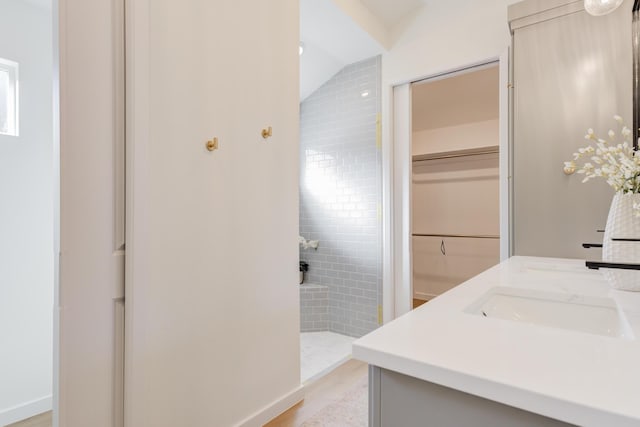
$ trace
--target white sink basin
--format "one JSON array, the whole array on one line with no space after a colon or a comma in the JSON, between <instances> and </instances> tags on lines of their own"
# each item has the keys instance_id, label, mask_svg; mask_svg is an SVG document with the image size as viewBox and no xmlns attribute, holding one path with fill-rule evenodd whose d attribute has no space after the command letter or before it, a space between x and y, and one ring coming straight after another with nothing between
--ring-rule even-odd
<instances>
[{"instance_id":1,"label":"white sink basin","mask_svg":"<svg viewBox=\"0 0 640 427\"><path fill-rule=\"evenodd\" d=\"M494 287L465 310L466 312L486 317L522 322L536 325L570 330L631 340L635 338L630 327L623 314L612 299L570 294L553 293L533 290L503 287Z\"/></svg>"}]
</instances>

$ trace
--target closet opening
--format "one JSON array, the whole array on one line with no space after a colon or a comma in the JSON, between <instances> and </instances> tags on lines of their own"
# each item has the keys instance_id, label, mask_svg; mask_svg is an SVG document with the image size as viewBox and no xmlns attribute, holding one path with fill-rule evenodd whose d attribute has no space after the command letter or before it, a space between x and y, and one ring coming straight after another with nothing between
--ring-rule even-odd
<instances>
[{"instance_id":1,"label":"closet opening","mask_svg":"<svg viewBox=\"0 0 640 427\"><path fill-rule=\"evenodd\" d=\"M411 85L411 155L410 228L412 287L412 308L417 307L500 262L500 75L498 62L489 64L448 75L416 82Z\"/></svg>"}]
</instances>

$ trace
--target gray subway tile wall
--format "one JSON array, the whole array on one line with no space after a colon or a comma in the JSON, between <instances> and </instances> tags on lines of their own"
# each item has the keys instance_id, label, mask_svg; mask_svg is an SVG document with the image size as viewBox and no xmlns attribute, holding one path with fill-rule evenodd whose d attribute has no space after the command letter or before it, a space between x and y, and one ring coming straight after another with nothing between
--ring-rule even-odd
<instances>
[{"instance_id":1,"label":"gray subway tile wall","mask_svg":"<svg viewBox=\"0 0 640 427\"><path fill-rule=\"evenodd\" d=\"M301 324L301 332L310 332L325 331L329 330L329 306L328 287L323 285L309 285L305 284L300 286L300 298L301 314L300 318Z\"/></svg>"},{"instance_id":2,"label":"gray subway tile wall","mask_svg":"<svg viewBox=\"0 0 640 427\"><path fill-rule=\"evenodd\" d=\"M310 263L305 282L328 286L329 321L328 330L352 336L359 337L378 327L378 305L381 299L381 223L378 212L381 199L381 155L376 136L376 122L380 109L380 90L381 58L375 57L346 67L301 103L300 190L300 234L307 239L320 241L318 249L300 249L300 259Z\"/></svg>"}]
</instances>

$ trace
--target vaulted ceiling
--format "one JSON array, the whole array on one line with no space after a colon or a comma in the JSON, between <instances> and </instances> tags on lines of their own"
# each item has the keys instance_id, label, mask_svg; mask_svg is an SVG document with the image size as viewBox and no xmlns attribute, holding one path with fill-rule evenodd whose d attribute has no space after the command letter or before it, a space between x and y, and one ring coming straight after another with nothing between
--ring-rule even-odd
<instances>
[{"instance_id":1,"label":"vaulted ceiling","mask_svg":"<svg viewBox=\"0 0 640 427\"><path fill-rule=\"evenodd\" d=\"M360 0L363 4L381 20L385 25L389 29L399 23L409 13L414 11L424 5L424 0Z\"/></svg>"},{"instance_id":2,"label":"vaulted ceiling","mask_svg":"<svg viewBox=\"0 0 640 427\"><path fill-rule=\"evenodd\" d=\"M321 86L346 65L381 54L392 46L391 31L408 14L423 6L425 0L300 0L300 40L304 46L304 52L300 58L300 100L302 101Z\"/></svg>"}]
</instances>

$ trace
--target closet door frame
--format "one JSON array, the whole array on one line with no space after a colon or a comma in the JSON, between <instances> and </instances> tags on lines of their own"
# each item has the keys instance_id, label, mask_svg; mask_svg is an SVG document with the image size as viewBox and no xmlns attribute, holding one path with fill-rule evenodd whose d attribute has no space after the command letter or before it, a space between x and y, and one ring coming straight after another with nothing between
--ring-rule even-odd
<instances>
[{"instance_id":1,"label":"closet door frame","mask_svg":"<svg viewBox=\"0 0 640 427\"><path fill-rule=\"evenodd\" d=\"M434 81L477 70L485 67L499 65L499 123L500 215L500 261L507 259L511 256L511 195L512 191L511 174L511 125L511 86L509 53L510 46L504 52L491 58L433 74L392 84L387 88L390 93L388 109L390 118L389 143L384 145L382 150L383 182L382 210L383 214L383 319L385 323L406 313L412 309L413 288L412 283L411 218L411 176L412 172L411 145L412 124L411 119L411 86L414 82L429 80Z\"/></svg>"},{"instance_id":2,"label":"closet door frame","mask_svg":"<svg viewBox=\"0 0 640 427\"><path fill-rule=\"evenodd\" d=\"M54 248L56 260L54 327L53 427L117 427L122 425L123 383L121 364L123 329L122 325L124 288L124 87L123 0L54 0L52 4L54 39L54 101L57 105L54 115L55 150L54 155L56 203Z\"/></svg>"}]
</instances>

